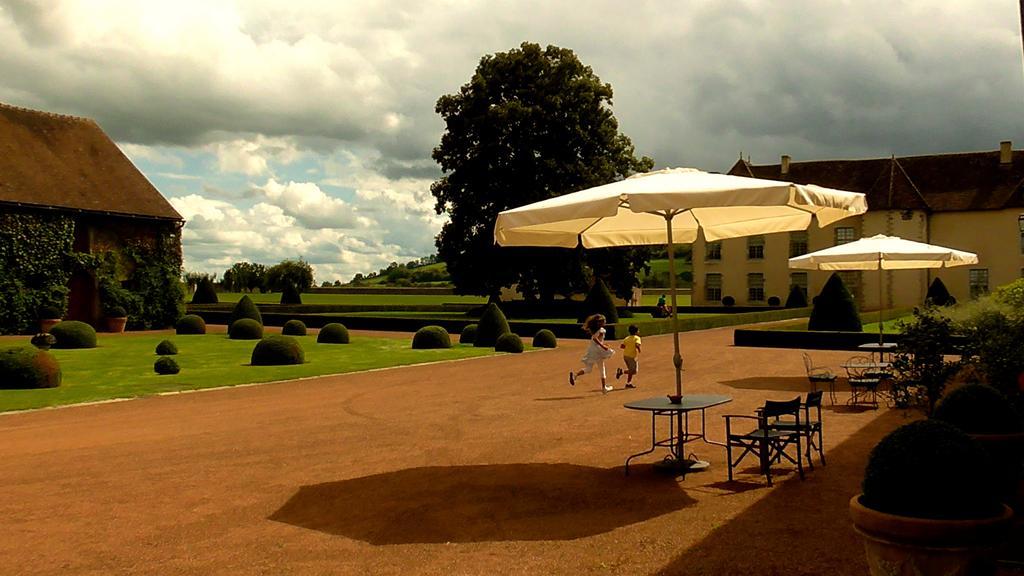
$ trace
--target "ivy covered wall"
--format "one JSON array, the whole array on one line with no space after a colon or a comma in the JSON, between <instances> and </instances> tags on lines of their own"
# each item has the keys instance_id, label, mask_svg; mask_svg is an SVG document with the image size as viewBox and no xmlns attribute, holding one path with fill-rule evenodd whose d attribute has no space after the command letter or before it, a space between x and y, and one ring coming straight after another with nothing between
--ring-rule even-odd
<instances>
[{"instance_id":1,"label":"ivy covered wall","mask_svg":"<svg viewBox=\"0 0 1024 576\"><path fill-rule=\"evenodd\" d=\"M91 216L74 216L53 212L0 212L0 333L26 333L36 330L37 311L41 306L50 305L67 314L69 282L73 274L85 274L98 287L99 306L105 310L117 306L125 307L129 315L129 327L137 329L160 328L172 325L184 312L184 291L181 281L182 260L180 230L178 223L165 221L144 221L127 218ZM76 227L79 238L87 238L88 252L75 251Z\"/></svg>"}]
</instances>

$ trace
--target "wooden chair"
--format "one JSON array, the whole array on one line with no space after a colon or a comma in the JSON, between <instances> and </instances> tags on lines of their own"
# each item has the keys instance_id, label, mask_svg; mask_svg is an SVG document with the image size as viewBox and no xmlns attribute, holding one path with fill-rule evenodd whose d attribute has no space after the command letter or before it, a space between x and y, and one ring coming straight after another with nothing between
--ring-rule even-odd
<instances>
[{"instance_id":1,"label":"wooden chair","mask_svg":"<svg viewBox=\"0 0 1024 576\"><path fill-rule=\"evenodd\" d=\"M809 355L804 351L802 355L808 379L810 383L812 392L818 390L819 383L823 385L827 384L831 403L835 405L835 384L837 377L829 368L822 366L815 366Z\"/></svg>"},{"instance_id":2,"label":"wooden chair","mask_svg":"<svg viewBox=\"0 0 1024 576\"><path fill-rule=\"evenodd\" d=\"M801 399L797 397L789 401L766 401L756 416L746 415L726 415L726 440L729 482L733 480L733 470L749 454L756 454L759 459L761 473L766 476L768 486L772 486L771 464L784 458L797 466L801 479L805 478L802 463L801 439L803 435L799 430L801 423ZM732 427L733 419L750 419L756 421L757 427L751 431L740 433L734 433ZM797 428L788 430L770 427L768 422L781 418L793 422ZM733 448L743 449L735 461L732 456ZM791 445L796 448L795 458L790 455L786 451Z\"/></svg>"},{"instance_id":3,"label":"wooden chair","mask_svg":"<svg viewBox=\"0 0 1024 576\"><path fill-rule=\"evenodd\" d=\"M801 433L806 443L806 455L809 467L813 469L812 450L817 451L822 465L826 464L823 452L822 402L823 390L816 390L807 394L806 398L802 405L803 418L799 423L787 418L778 417L768 423L769 428L784 430L794 430Z\"/></svg>"},{"instance_id":4,"label":"wooden chair","mask_svg":"<svg viewBox=\"0 0 1024 576\"><path fill-rule=\"evenodd\" d=\"M847 372L849 385L851 389L851 395L847 405L868 404L878 409L877 393L880 382L878 375L878 368L872 368L875 364L871 357L864 356L853 356L844 365Z\"/></svg>"}]
</instances>

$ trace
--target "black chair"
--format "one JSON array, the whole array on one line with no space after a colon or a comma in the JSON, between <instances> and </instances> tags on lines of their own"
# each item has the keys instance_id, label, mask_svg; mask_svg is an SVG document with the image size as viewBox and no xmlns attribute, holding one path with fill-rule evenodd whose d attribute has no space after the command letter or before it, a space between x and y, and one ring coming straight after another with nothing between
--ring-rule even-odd
<instances>
[{"instance_id":1,"label":"black chair","mask_svg":"<svg viewBox=\"0 0 1024 576\"><path fill-rule=\"evenodd\" d=\"M878 374L880 370L877 365L870 357L862 356L853 356L844 365L847 372L851 395L847 405L869 404L876 409L878 408L877 394L880 381Z\"/></svg>"},{"instance_id":2,"label":"black chair","mask_svg":"<svg viewBox=\"0 0 1024 576\"><path fill-rule=\"evenodd\" d=\"M837 377L829 368L822 366L815 366L809 355L804 351L802 355L808 380L811 386L811 391L817 391L819 384L825 385L827 384L830 396L831 403L835 405L835 384Z\"/></svg>"},{"instance_id":3,"label":"black chair","mask_svg":"<svg viewBox=\"0 0 1024 576\"><path fill-rule=\"evenodd\" d=\"M729 482L733 480L733 469L750 453L758 455L761 473L766 476L768 485L772 487L771 464L784 458L797 466L801 479L805 478L802 463L801 439L803 435L800 430L802 405L799 397L789 401L766 401L756 416L742 415L726 415L726 440ZM757 425L756 429L743 433L733 433L732 428L732 420L738 418L755 420ZM787 430L770 426L769 422L778 419L783 419L792 422L796 428ZM789 455L785 450L791 446L796 448L795 458ZM743 449L735 461L732 456L733 448Z\"/></svg>"},{"instance_id":4,"label":"black chair","mask_svg":"<svg viewBox=\"0 0 1024 576\"><path fill-rule=\"evenodd\" d=\"M813 469L812 450L817 451L822 465L826 464L823 452L822 402L823 390L818 390L808 393L802 406L803 418L799 423L787 418L778 417L768 423L769 428L783 430L794 430L801 433L806 442L806 455L809 467Z\"/></svg>"}]
</instances>

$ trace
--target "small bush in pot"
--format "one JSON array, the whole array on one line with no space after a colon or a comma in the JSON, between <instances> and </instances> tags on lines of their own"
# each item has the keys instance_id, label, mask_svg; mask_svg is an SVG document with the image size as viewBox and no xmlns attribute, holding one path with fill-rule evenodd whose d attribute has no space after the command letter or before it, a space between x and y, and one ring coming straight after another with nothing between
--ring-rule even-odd
<instances>
[{"instance_id":1,"label":"small bush in pot","mask_svg":"<svg viewBox=\"0 0 1024 576\"><path fill-rule=\"evenodd\" d=\"M317 343L332 344L348 344L350 341L349 333L346 327L340 323L328 323L320 329L317 338Z\"/></svg>"},{"instance_id":2,"label":"small bush in pot","mask_svg":"<svg viewBox=\"0 0 1024 576\"><path fill-rule=\"evenodd\" d=\"M439 326L427 326L420 328L415 334L412 343L412 349L434 349L451 348L451 343L449 334L445 329Z\"/></svg>"},{"instance_id":3,"label":"small bush in pot","mask_svg":"<svg viewBox=\"0 0 1024 576\"><path fill-rule=\"evenodd\" d=\"M304 351L296 338L288 336L273 334L265 337L254 347L251 358L251 364L255 366L292 365L304 363Z\"/></svg>"},{"instance_id":4,"label":"small bush in pot","mask_svg":"<svg viewBox=\"0 0 1024 576\"><path fill-rule=\"evenodd\" d=\"M495 344L495 351L513 353L522 353L524 350L524 346L522 341L519 336L514 333L510 332L500 336Z\"/></svg>"},{"instance_id":5,"label":"small bush in pot","mask_svg":"<svg viewBox=\"0 0 1024 576\"><path fill-rule=\"evenodd\" d=\"M202 317L190 314L182 317L175 325L177 335L200 335L206 333L206 324Z\"/></svg>"},{"instance_id":6,"label":"small bush in pot","mask_svg":"<svg viewBox=\"0 0 1024 576\"><path fill-rule=\"evenodd\" d=\"M156 346L155 351L156 354L162 356L167 356L174 355L178 354L178 349L176 345L173 341L164 339Z\"/></svg>"},{"instance_id":7,"label":"small bush in pot","mask_svg":"<svg viewBox=\"0 0 1024 576\"><path fill-rule=\"evenodd\" d=\"M534 336L532 344L534 348L557 348L557 339L554 333L548 329L541 329Z\"/></svg>"},{"instance_id":8,"label":"small bush in pot","mask_svg":"<svg viewBox=\"0 0 1024 576\"><path fill-rule=\"evenodd\" d=\"M162 356L154 362L154 372L160 375L169 375L178 374L180 371L180 367L175 359L169 356Z\"/></svg>"},{"instance_id":9,"label":"small bush in pot","mask_svg":"<svg viewBox=\"0 0 1024 576\"><path fill-rule=\"evenodd\" d=\"M307 336L307 327L302 321L295 319L286 322L282 328L281 335L297 336Z\"/></svg>"},{"instance_id":10,"label":"small bush in pot","mask_svg":"<svg viewBox=\"0 0 1024 576\"><path fill-rule=\"evenodd\" d=\"M63 315L59 309L54 306L46 305L39 308L37 312L37 316L39 320L61 319Z\"/></svg>"},{"instance_id":11,"label":"small bush in pot","mask_svg":"<svg viewBox=\"0 0 1024 576\"><path fill-rule=\"evenodd\" d=\"M54 348L67 349L96 348L97 340L96 331L91 325L78 321L62 321L53 327L50 333L57 339Z\"/></svg>"},{"instance_id":12,"label":"small bush in pot","mask_svg":"<svg viewBox=\"0 0 1024 576\"><path fill-rule=\"evenodd\" d=\"M243 340L254 340L262 338L263 334L263 326L256 321L250 318L242 318L233 322L229 327L228 333L230 339Z\"/></svg>"},{"instance_id":13,"label":"small bush in pot","mask_svg":"<svg viewBox=\"0 0 1024 576\"><path fill-rule=\"evenodd\" d=\"M469 324L464 327L460 335L459 342L461 344L473 344L475 340L478 328L478 324Z\"/></svg>"}]
</instances>

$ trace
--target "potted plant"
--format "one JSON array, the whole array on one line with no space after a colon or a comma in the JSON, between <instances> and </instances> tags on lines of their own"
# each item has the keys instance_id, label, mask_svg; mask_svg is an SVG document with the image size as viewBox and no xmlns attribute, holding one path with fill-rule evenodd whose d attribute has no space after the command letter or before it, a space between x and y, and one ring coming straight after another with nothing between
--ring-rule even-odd
<instances>
[{"instance_id":1,"label":"potted plant","mask_svg":"<svg viewBox=\"0 0 1024 576\"><path fill-rule=\"evenodd\" d=\"M883 438L870 454L863 482L863 493L855 496L848 503L855 530L862 536L871 575L932 574L968 575L993 573L995 549L1008 531L1013 514L1010 508L1001 502L994 488L988 457L977 443L960 430L944 422L933 420L921 420L902 426Z\"/></svg>"},{"instance_id":2,"label":"potted plant","mask_svg":"<svg viewBox=\"0 0 1024 576\"><path fill-rule=\"evenodd\" d=\"M107 331L113 333L120 333L124 331L127 320L127 313L124 307L117 305L106 308L105 314Z\"/></svg>"},{"instance_id":3,"label":"potted plant","mask_svg":"<svg viewBox=\"0 0 1024 576\"><path fill-rule=\"evenodd\" d=\"M896 349L893 367L898 388L905 392L910 388L921 388L927 404L925 407L928 414L933 412L936 404L951 377L959 371L960 363L945 360L953 334L952 321L938 312L935 307L914 308L914 320L908 323L900 323L901 339Z\"/></svg>"},{"instance_id":4,"label":"potted plant","mask_svg":"<svg viewBox=\"0 0 1024 576\"><path fill-rule=\"evenodd\" d=\"M936 408L932 418L951 424L967 434L982 446L992 459L997 486L1006 503L1011 505L1017 515L1024 514L1024 438L1024 422L1005 396L991 386L976 383L963 385L949 392Z\"/></svg>"},{"instance_id":5,"label":"potted plant","mask_svg":"<svg viewBox=\"0 0 1024 576\"><path fill-rule=\"evenodd\" d=\"M40 307L37 314L41 333L48 333L52 327L61 321L62 315L59 309L53 306L47 305Z\"/></svg>"}]
</instances>

